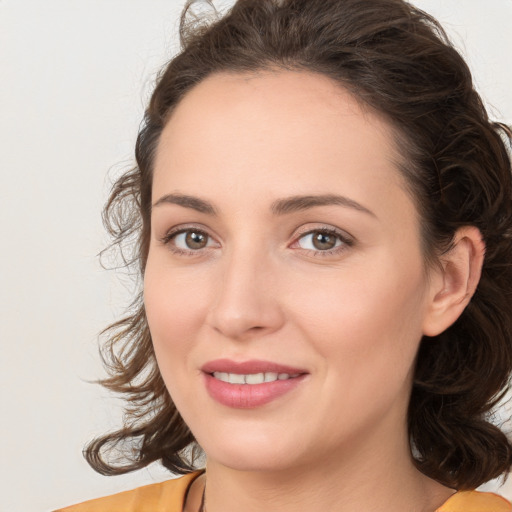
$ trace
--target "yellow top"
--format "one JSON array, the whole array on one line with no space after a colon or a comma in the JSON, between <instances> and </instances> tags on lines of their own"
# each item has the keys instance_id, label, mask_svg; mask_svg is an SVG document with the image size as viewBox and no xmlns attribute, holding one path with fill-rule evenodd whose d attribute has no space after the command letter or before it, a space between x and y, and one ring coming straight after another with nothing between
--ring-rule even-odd
<instances>
[{"instance_id":1,"label":"yellow top","mask_svg":"<svg viewBox=\"0 0 512 512\"><path fill-rule=\"evenodd\" d=\"M474 491L459 491L453 495L441 506L434 512L512 512L512 505L507 500L497 494Z\"/></svg>"},{"instance_id":2,"label":"yellow top","mask_svg":"<svg viewBox=\"0 0 512 512\"><path fill-rule=\"evenodd\" d=\"M92 500L76 505L55 511L56 512L182 512L187 491L190 485L202 472L198 471L179 478L155 484L148 485L102 498ZM512 512L512 505L506 500L497 494L474 491L459 491L452 496L434 512Z\"/></svg>"}]
</instances>

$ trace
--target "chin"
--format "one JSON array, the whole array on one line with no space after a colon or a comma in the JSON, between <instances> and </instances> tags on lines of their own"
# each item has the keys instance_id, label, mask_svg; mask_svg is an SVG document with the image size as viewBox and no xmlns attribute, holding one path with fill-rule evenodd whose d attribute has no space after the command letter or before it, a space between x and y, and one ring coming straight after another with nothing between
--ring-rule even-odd
<instances>
[{"instance_id":1,"label":"chin","mask_svg":"<svg viewBox=\"0 0 512 512\"><path fill-rule=\"evenodd\" d=\"M208 443L202 446L206 454L208 461L212 461L234 470L248 472L265 472L280 471L292 467L294 463L293 459L297 457L296 448L284 444L282 435L277 439L261 439L260 435L250 438L246 435L244 436L231 436L223 442L220 439L216 444L210 436Z\"/></svg>"},{"instance_id":2,"label":"chin","mask_svg":"<svg viewBox=\"0 0 512 512\"><path fill-rule=\"evenodd\" d=\"M293 462L278 458L272 454L266 454L263 456L254 454L242 454L238 453L237 455L221 454L217 457L207 455L207 460L209 461L215 459L216 463L235 471L243 472L266 473L285 471L293 467Z\"/></svg>"}]
</instances>

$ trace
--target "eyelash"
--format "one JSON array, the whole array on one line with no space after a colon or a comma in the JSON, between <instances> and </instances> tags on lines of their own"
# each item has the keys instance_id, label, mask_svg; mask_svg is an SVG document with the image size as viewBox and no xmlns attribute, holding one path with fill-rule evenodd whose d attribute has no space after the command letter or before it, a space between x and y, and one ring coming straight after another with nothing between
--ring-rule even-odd
<instances>
[{"instance_id":1,"label":"eyelash","mask_svg":"<svg viewBox=\"0 0 512 512\"><path fill-rule=\"evenodd\" d=\"M350 238L342 232L334 228L319 228L306 231L298 235L293 243L296 244L299 240L308 235L319 233L327 235L332 235L341 241L341 245L325 250L317 250L313 251L313 255L323 257L339 254L343 252L354 245L354 240ZM205 236L210 239L210 235L204 230L195 228L192 226L169 231L165 236L160 239L161 243L169 247L170 251L180 256L192 257L197 256L206 248L194 250L192 249L187 250L179 248L171 244L171 241L181 234L190 232L194 232ZM307 249L301 249L310 253L313 250Z\"/></svg>"},{"instance_id":2,"label":"eyelash","mask_svg":"<svg viewBox=\"0 0 512 512\"><path fill-rule=\"evenodd\" d=\"M179 228L175 230L172 230L163 237L160 240L162 244L168 246L169 250L175 254L182 256L193 257L198 255L204 249L194 250L187 250L179 248L171 244L170 242L179 235L183 233L194 232L206 236L207 238L211 238L209 234L205 231L191 226L189 227Z\"/></svg>"},{"instance_id":3,"label":"eyelash","mask_svg":"<svg viewBox=\"0 0 512 512\"><path fill-rule=\"evenodd\" d=\"M314 256L326 257L339 254L343 252L354 245L354 241L344 233L334 228L328 228L324 227L324 228L311 229L299 234L293 244L294 245L298 243L298 241L308 235L321 233L320 234L335 236L341 243L341 244L330 249L324 250L314 250L313 253ZM310 252L312 249L301 249Z\"/></svg>"}]
</instances>

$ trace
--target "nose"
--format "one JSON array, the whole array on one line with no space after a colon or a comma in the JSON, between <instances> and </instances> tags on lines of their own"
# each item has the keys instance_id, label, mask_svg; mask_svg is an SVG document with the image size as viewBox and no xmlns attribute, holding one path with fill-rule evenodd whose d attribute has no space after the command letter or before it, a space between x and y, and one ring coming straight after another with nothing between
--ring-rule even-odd
<instances>
[{"instance_id":1,"label":"nose","mask_svg":"<svg viewBox=\"0 0 512 512\"><path fill-rule=\"evenodd\" d=\"M269 334L280 329L284 322L284 315L279 303L279 295L276 288L276 273L278 269L272 267L267 258L259 252L239 251L224 259L214 299L208 313L207 323L214 329L225 337L236 340L244 340Z\"/></svg>"}]
</instances>

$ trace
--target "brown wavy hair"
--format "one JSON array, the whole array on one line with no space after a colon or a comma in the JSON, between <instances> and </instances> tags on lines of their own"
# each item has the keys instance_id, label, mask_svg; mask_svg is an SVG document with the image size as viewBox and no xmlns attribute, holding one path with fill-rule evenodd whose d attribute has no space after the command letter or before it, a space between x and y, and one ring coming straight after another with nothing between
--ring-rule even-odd
<instances>
[{"instance_id":1,"label":"brown wavy hair","mask_svg":"<svg viewBox=\"0 0 512 512\"><path fill-rule=\"evenodd\" d=\"M206 77L218 72L244 73L276 68L321 73L355 95L362 103L383 115L395 128L397 142L406 163L401 169L422 219L422 238L426 261L432 261L450 246L455 231L462 226L477 226L487 245L481 280L473 298L459 319L441 335L421 341L408 415L411 452L420 471L447 486L459 489L473 488L508 471L512 462L512 447L505 434L489 420L493 409L505 393L512 367L512 191L509 147L512 134L508 126L490 121L467 66L436 20L403 0L238 0L231 9L213 20L190 15L191 1L185 6L180 23L181 51L170 61L159 76L136 143L136 166L116 180L103 215L115 247L132 246L131 254L124 251L124 261L143 277L149 245L152 173L155 148L167 120L183 96ZM157 367L142 299L139 294L125 317L104 331L103 358L109 376L100 382L126 399L125 423L121 429L92 441L84 452L89 463L98 472L111 475L133 471L157 460L174 473L192 472L198 448L193 437L170 398Z\"/></svg>"}]
</instances>

